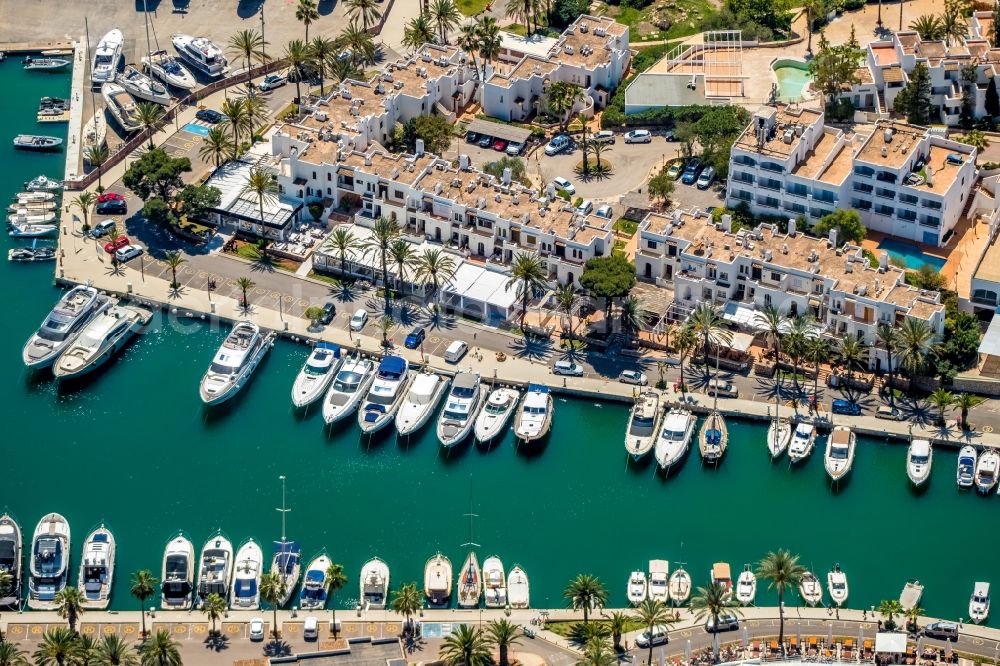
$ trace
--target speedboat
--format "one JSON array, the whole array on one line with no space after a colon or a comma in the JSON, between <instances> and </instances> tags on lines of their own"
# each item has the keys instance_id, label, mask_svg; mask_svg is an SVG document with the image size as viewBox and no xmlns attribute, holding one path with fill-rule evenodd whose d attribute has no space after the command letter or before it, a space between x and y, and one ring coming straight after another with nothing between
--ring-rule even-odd
<instances>
[{"instance_id":1,"label":"speedboat","mask_svg":"<svg viewBox=\"0 0 1000 666\"><path fill-rule=\"evenodd\" d=\"M483 571L485 606L489 608L504 608L507 604L507 594L505 572L501 561L497 556L492 556L483 561Z\"/></svg>"},{"instance_id":2,"label":"speedboat","mask_svg":"<svg viewBox=\"0 0 1000 666\"><path fill-rule=\"evenodd\" d=\"M195 556L193 544L183 533L179 532L169 540L165 549L162 567L161 604L165 609L178 610L186 610L191 608L194 594L194 568Z\"/></svg>"},{"instance_id":3,"label":"speedboat","mask_svg":"<svg viewBox=\"0 0 1000 666\"><path fill-rule=\"evenodd\" d=\"M645 572L637 570L630 573L627 586L627 597L630 603L634 606L640 605L647 597L647 581Z\"/></svg>"},{"instance_id":4,"label":"speedboat","mask_svg":"<svg viewBox=\"0 0 1000 666\"><path fill-rule=\"evenodd\" d=\"M933 451L930 441L923 439L912 439L908 449L907 458L907 474L909 479L915 486L919 486L928 480L931 470L933 458Z\"/></svg>"},{"instance_id":5,"label":"speedboat","mask_svg":"<svg viewBox=\"0 0 1000 666\"><path fill-rule=\"evenodd\" d=\"M95 87L114 80L121 57L124 38L122 32L117 28L108 32L100 41L94 51L91 73L92 82Z\"/></svg>"},{"instance_id":6,"label":"speedboat","mask_svg":"<svg viewBox=\"0 0 1000 666\"><path fill-rule=\"evenodd\" d=\"M198 608L202 606L209 595L216 594L225 600L228 595L232 577L233 559L233 549L231 541L219 531L206 541L201 552L197 594Z\"/></svg>"},{"instance_id":7,"label":"speedboat","mask_svg":"<svg viewBox=\"0 0 1000 666\"><path fill-rule=\"evenodd\" d=\"M848 426L836 426L828 437L824 460L824 465L828 474L833 481L838 481L845 477L851 470L855 456L856 440L854 432Z\"/></svg>"},{"instance_id":8,"label":"speedboat","mask_svg":"<svg viewBox=\"0 0 1000 666\"><path fill-rule=\"evenodd\" d=\"M745 606L752 604L755 598L757 587L757 580L750 564L745 564L744 569L738 577L736 588L736 598L739 603Z\"/></svg>"},{"instance_id":9,"label":"speedboat","mask_svg":"<svg viewBox=\"0 0 1000 666\"><path fill-rule=\"evenodd\" d=\"M957 485L961 488L973 487L975 476L975 471L977 466L978 452L975 446L969 445L964 445L960 451L958 456L957 473Z\"/></svg>"},{"instance_id":10,"label":"speedboat","mask_svg":"<svg viewBox=\"0 0 1000 666\"><path fill-rule=\"evenodd\" d=\"M780 419L775 419L770 422L767 434L767 446L772 459L779 457L784 453L788 446L791 439L792 431L791 425L788 420Z\"/></svg>"},{"instance_id":11,"label":"speedboat","mask_svg":"<svg viewBox=\"0 0 1000 666\"><path fill-rule=\"evenodd\" d=\"M29 191L19 192L14 195L13 200L22 207L29 204L54 204L55 194L51 191L46 191L40 190L38 191Z\"/></svg>"},{"instance_id":12,"label":"speedboat","mask_svg":"<svg viewBox=\"0 0 1000 666\"><path fill-rule=\"evenodd\" d=\"M89 163L90 154L88 149L101 146L106 143L107 129L107 122L104 109L102 108L97 110L84 126L81 138L84 160Z\"/></svg>"},{"instance_id":13,"label":"speedboat","mask_svg":"<svg viewBox=\"0 0 1000 666\"><path fill-rule=\"evenodd\" d=\"M53 374L59 379L83 376L101 366L125 346L130 339L152 319L152 312L138 307L115 304L94 317L83 329L78 337L62 353L53 366Z\"/></svg>"},{"instance_id":14,"label":"speedboat","mask_svg":"<svg viewBox=\"0 0 1000 666\"><path fill-rule=\"evenodd\" d=\"M436 433L441 445L447 448L460 443L470 434L482 404L483 389L478 373L466 372L458 372L453 379L451 389L445 400L445 405L437 421Z\"/></svg>"},{"instance_id":15,"label":"speedboat","mask_svg":"<svg viewBox=\"0 0 1000 666\"><path fill-rule=\"evenodd\" d=\"M488 442L499 435L504 429L516 409L520 396L520 392L513 388L499 387L490 392L488 397L476 420L474 431L476 440L482 443Z\"/></svg>"},{"instance_id":16,"label":"speedboat","mask_svg":"<svg viewBox=\"0 0 1000 666\"><path fill-rule=\"evenodd\" d=\"M424 371L416 375L411 383L405 398L395 417L395 425L399 434L405 436L415 433L424 426L432 415L448 384L447 380L432 372Z\"/></svg>"},{"instance_id":17,"label":"speedboat","mask_svg":"<svg viewBox=\"0 0 1000 666\"><path fill-rule=\"evenodd\" d=\"M254 539L250 538L241 545L236 554L233 579L230 597L230 606L235 610L257 610L260 605L260 584L263 568L263 553L261 547Z\"/></svg>"},{"instance_id":18,"label":"speedboat","mask_svg":"<svg viewBox=\"0 0 1000 666\"><path fill-rule=\"evenodd\" d=\"M39 238L55 234L59 228L56 225L48 224L16 223L11 225L8 232L8 236L19 238Z\"/></svg>"},{"instance_id":19,"label":"speedboat","mask_svg":"<svg viewBox=\"0 0 1000 666\"><path fill-rule=\"evenodd\" d=\"M18 193L18 197L26 196L30 193L50 193L61 190L64 184L60 181L51 179L44 175L40 175L31 180L24 183L24 187L27 193Z\"/></svg>"},{"instance_id":20,"label":"speedboat","mask_svg":"<svg viewBox=\"0 0 1000 666\"><path fill-rule=\"evenodd\" d=\"M165 83L175 88L186 91L192 90L197 86L197 82L193 75L181 62L178 58L170 55L164 50L159 50L151 53L147 56L142 57L141 62L146 70Z\"/></svg>"},{"instance_id":21,"label":"speedboat","mask_svg":"<svg viewBox=\"0 0 1000 666\"><path fill-rule=\"evenodd\" d=\"M696 423L696 419L692 412L683 409L675 408L666 412L655 445L654 455L661 470L667 471L679 461L688 449L693 436Z\"/></svg>"},{"instance_id":22,"label":"speedboat","mask_svg":"<svg viewBox=\"0 0 1000 666\"><path fill-rule=\"evenodd\" d=\"M279 601L278 606L283 606L289 601L293 593L301 572L301 547L296 541L275 541L270 573L277 573L282 577L284 594Z\"/></svg>"},{"instance_id":23,"label":"speedboat","mask_svg":"<svg viewBox=\"0 0 1000 666\"><path fill-rule=\"evenodd\" d=\"M312 559L306 569L300 594L300 609L305 610L316 610L325 608L327 601L330 581L326 573L332 564L331 560L324 551Z\"/></svg>"},{"instance_id":24,"label":"speedboat","mask_svg":"<svg viewBox=\"0 0 1000 666\"><path fill-rule=\"evenodd\" d=\"M990 584L987 582L976 582L974 586L974 590L970 598L969 607L969 616L972 621L976 623L982 623L988 618L990 607L990 594L989 596Z\"/></svg>"},{"instance_id":25,"label":"speedboat","mask_svg":"<svg viewBox=\"0 0 1000 666\"><path fill-rule=\"evenodd\" d=\"M669 599L668 578L669 563L665 560L650 560L649 564L648 595L651 600L663 603L667 603Z\"/></svg>"},{"instance_id":26,"label":"speedboat","mask_svg":"<svg viewBox=\"0 0 1000 666\"><path fill-rule=\"evenodd\" d=\"M13 146L17 149L48 152L60 150L63 143L63 139L59 137L41 135L19 134L14 137L13 142Z\"/></svg>"},{"instance_id":27,"label":"speedboat","mask_svg":"<svg viewBox=\"0 0 1000 666\"><path fill-rule=\"evenodd\" d=\"M815 427L811 424L807 423L799 423L795 429L790 443L788 449L788 455L791 462L796 463L808 458L812 451L815 443L816 435Z\"/></svg>"},{"instance_id":28,"label":"speedboat","mask_svg":"<svg viewBox=\"0 0 1000 666\"><path fill-rule=\"evenodd\" d=\"M713 411L704 422L699 433L699 448L702 460L704 463L718 464L726 451L728 440L728 432L725 419L719 411Z\"/></svg>"},{"instance_id":29,"label":"speedboat","mask_svg":"<svg viewBox=\"0 0 1000 666\"><path fill-rule=\"evenodd\" d=\"M345 360L341 368L337 374L323 401L322 411L324 420L327 425L331 424L352 414L357 408L360 402L367 392L375 376L375 367L371 360L361 358L350 358Z\"/></svg>"},{"instance_id":30,"label":"speedboat","mask_svg":"<svg viewBox=\"0 0 1000 666\"><path fill-rule=\"evenodd\" d=\"M531 384L524 396L515 420L515 433L517 438L525 442L526 444L544 437L550 429L553 415L553 402L552 397L547 386Z\"/></svg>"},{"instance_id":31,"label":"speedboat","mask_svg":"<svg viewBox=\"0 0 1000 666\"><path fill-rule=\"evenodd\" d=\"M528 608L530 604L530 589L529 580L525 572L519 565L515 565L507 577L508 600L511 607L515 609L521 609Z\"/></svg>"},{"instance_id":32,"label":"speedboat","mask_svg":"<svg viewBox=\"0 0 1000 666\"><path fill-rule=\"evenodd\" d=\"M827 583L828 591L832 600L838 607L843 606L848 597L848 585L846 576L841 569L839 564L835 564L833 568L828 572Z\"/></svg>"},{"instance_id":33,"label":"speedboat","mask_svg":"<svg viewBox=\"0 0 1000 666\"><path fill-rule=\"evenodd\" d=\"M714 563L710 572L710 580L714 583L720 585L724 591L723 599L728 602L732 599L733 593L733 589L730 564L723 562Z\"/></svg>"},{"instance_id":34,"label":"speedboat","mask_svg":"<svg viewBox=\"0 0 1000 666\"><path fill-rule=\"evenodd\" d=\"M367 610L377 610L385 608L387 601L390 577L389 568L385 562L376 557L365 563L361 569L360 584L360 597L363 607Z\"/></svg>"},{"instance_id":35,"label":"speedboat","mask_svg":"<svg viewBox=\"0 0 1000 666\"><path fill-rule=\"evenodd\" d=\"M918 580L912 579L906 582L899 598L900 605L904 612L912 609L917 608L923 593L924 587Z\"/></svg>"},{"instance_id":36,"label":"speedboat","mask_svg":"<svg viewBox=\"0 0 1000 666\"><path fill-rule=\"evenodd\" d=\"M424 594L430 606L444 606L448 605L452 592L452 581L453 571L451 561L439 552L434 556L428 559L425 565L424 576Z\"/></svg>"},{"instance_id":37,"label":"speedboat","mask_svg":"<svg viewBox=\"0 0 1000 666\"><path fill-rule=\"evenodd\" d=\"M108 606L114 573L116 541L111 531L102 524L90 533L85 540L78 580L78 587L82 594L81 607L87 609L103 609Z\"/></svg>"},{"instance_id":38,"label":"speedboat","mask_svg":"<svg viewBox=\"0 0 1000 666\"><path fill-rule=\"evenodd\" d=\"M11 214L7 217L8 224L15 225L36 225L51 224L55 219L55 213L54 211L28 207L19 207Z\"/></svg>"},{"instance_id":39,"label":"speedboat","mask_svg":"<svg viewBox=\"0 0 1000 666\"><path fill-rule=\"evenodd\" d=\"M117 83L136 99L147 101L166 106L171 103L171 96L163 84L146 75L133 65L127 65L122 72L116 78Z\"/></svg>"},{"instance_id":40,"label":"speedboat","mask_svg":"<svg viewBox=\"0 0 1000 666\"><path fill-rule=\"evenodd\" d=\"M1000 468L1000 453L995 449L987 449L979 456L975 471L975 484L977 489L980 493L987 494L991 492L997 483L998 468Z\"/></svg>"},{"instance_id":41,"label":"speedboat","mask_svg":"<svg viewBox=\"0 0 1000 666\"><path fill-rule=\"evenodd\" d=\"M76 338L93 317L103 312L109 305L109 298L99 294L95 288L87 286L75 286L62 297L37 330L23 347L22 357L25 365L31 368L48 368L56 359Z\"/></svg>"},{"instance_id":42,"label":"speedboat","mask_svg":"<svg viewBox=\"0 0 1000 666\"><path fill-rule=\"evenodd\" d=\"M106 104L106 108L117 122L121 129L128 133L137 131L143 127L139 117L137 103L130 93L118 83L110 81L102 85L101 92Z\"/></svg>"},{"instance_id":43,"label":"speedboat","mask_svg":"<svg viewBox=\"0 0 1000 666\"><path fill-rule=\"evenodd\" d=\"M263 334L255 323L241 321L234 326L221 345L200 384L200 397L205 405L215 405L223 403L238 393L250 378L258 365L272 345L275 337L274 332Z\"/></svg>"},{"instance_id":44,"label":"speedboat","mask_svg":"<svg viewBox=\"0 0 1000 666\"><path fill-rule=\"evenodd\" d=\"M10 576L10 584L0 599L0 608L12 608L17 606L20 601L23 549L22 533L19 525L10 514L4 513L0 518L0 571L4 572Z\"/></svg>"},{"instance_id":45,"label":"speedboat","mask_svg":"<svg viewBox=\"0 0 1000 666\"><path fill-rule=\"evenodd\" d=\"M30 248L10 248L8 251L8 260L14 262L29 262L50 261L55 259L55 248L51 247L35 247Z\"/></svg>"},{"instance_id":46,"label":"speedboat","mask_svg":"<svg viewBox=\"0 0 1000 666\"><path fill-rule=\"evenodd\" d=\"M822 602L822 588L818 579L811 571L806 571L799 580L799 591L801 596L808 606L816 606Z\"/></svg>"},{"instance_id":47,"label":"speedboat","mask_svg":"<svg viewBox=\"0 0 1000 666\"><path fill-rule=\"evenodd\" d=\"M229 64L222 51L216 44L204 37L197 37L184 34L174 34L171 38L172 44L182 59L189 64L197 71L211 78L219 78L227 73Z\"/></svg>"},{"instance_id":48,"label":"speedboat","mask_svg":"<svg viewBox=\"0 0 1000 666\"><path fill-rule=\"evenodd\" d=\"M300 408L307 406L321 397L327 390L339 370L342 361L340 348L337 344L319 341L310 353L295 379L292 389L292 402L295 407Z\"/></svg>"},{"instance_id":49,"label":"speedboat","mask_svg":"<svg viewBox=\"0 0 1000 666\"><path fill-rule=\"evenodd\" d=\"M458 581L458 607L463 608L474 608L478 607L482 589L482 579L477 557L474 551L470 551L459 572Z\"/></svg>"},{"instance_id":50,"label":"speedboat","mask_svg":"<svg viewBox=\"0 0 1000 666\"><path fill-rule=\"evenodd\" d=\"M677 605L685 603L690 596L691 590L691 580L689 574L682 568L678 568L670 575L669 582L669 593L671 602Z\"/></svg>"},{"instance_id":51,"label":"speedboat","mask_svg":"<svg viewBox=\"0 0 1000 666\"><path fill-rule=\"evenodd\" d=\"M58 513L49 513L40 520L34 532L30 559L28 608L39 610L51 610L56 608L56 596L66 587L69 573L70 537L70 528L65 518Z\"/></svg>"},{"instance_id":52,"label":"speedboat","mask_svg":"<svg viewBox=\"0 0 1000 666\"><path fill-rule=\"evenodd\" d=\"M56 201L47 201L23 202L19 201L9 204L7 209L9 213L16 213L22 210L27 214L36 214L56 210Z\"/></svg>"},{"instance_id":53,"label":"speedboat","mask_svg":"<svg viewBox=\"0 0 1000 666\"><path fill-rule=\"evenodd\" d=\"M657 436L657 428L661 415L659 394L654 391L646 391L640 395L632 408L626 431L625 441L626 449L633 459L638 460L649 453L653 447Z\"/></svg>"},{"instance_id":54,"label":"speedboat","mask_svg":"<svg viewBox=\"0 0 1000 666\"><path fill-rule=\"evenodd\" d=\"M60 71L69 65L71 61L64 58L46 57L35 57L28 55L22 61L23 69L30 71Z\"/></svg>"},{"instance_id":55,"label":"speedboat","mask_svg":"<svg viewBox=\"0 0 1000 666\"><path fill-rule=\"evenodd\" d=\"M381 361L376 372L375 377L358 413L358 422L363 433L370 434L377 432L393 421L397 410L405 397L409 381L408 364L407 360L401 356L387 355Z\"/></svg>"}]
</instances>

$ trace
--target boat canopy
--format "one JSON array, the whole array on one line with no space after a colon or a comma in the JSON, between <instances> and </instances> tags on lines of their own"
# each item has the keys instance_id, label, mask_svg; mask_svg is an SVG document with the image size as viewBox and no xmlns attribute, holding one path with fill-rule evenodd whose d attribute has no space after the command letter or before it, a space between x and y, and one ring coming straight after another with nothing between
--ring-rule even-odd
<instances>
[{"instance_id":1,"label":"boat canopy","mask_svg":"<svg viewBox=\"0 0 1000 666\"><path fill-rule=\"evenodd\" d=\"M252 598L256 597L257 585L256 581L252 579L237 579L235 583L235 592L237 597L244 598Z\"/></svg>"},{"instance_id":2,"label":"boat canopy","mask_svg":"<svg viewBox=\"0 0 1000 666\"><path fill-rule=\"evenodd\" d=\"M475 388L479 380L479 376L473 373L463 372L457 374L454 379L453 384L454 388L470 390Z\"/></svg>"},{"instance_id":3,"label":"boat canopy","mask_svg":"<svg viewBox=\"0 0 1000 666\"><path fill-rule=\"evenodd\" d=\"M340 358L341 354L341 349L339 345L329 342L321 341L316 344L316 348L321 349L325 349L333 352L335 358Z\"/></svg>"},{"instance_id":4,"label":"boat canopy","mask_svg":"<svg viewBox=\"0 0 1000 666\"><path fill-rule=\"evenodd\" d=\"M323 583L325 576L325 572L316 569L312 569L308 571L307 570L305 578L307 583L311 582L314 583Z\"/></svg>"},{"instance_id":5,"label":"boat canopy","mask_svg":"<svg viewBox=\"0 0 1000 666\"><path fill-rule=\"evenodd\" d=\"M544 385L534 384L529 384L528 389L529 392L548 393L549 391L549 387Z\"/></svg>"},{"instance_id":6,"label":"boat canopy","mask_svg":"<svg viewBox=\"0 0 1000 666\"><path fill-rule=\"evenodd\" d=\"M713 580L731 580L731 572L729 563L719 562L713 564L712 573Z\"/></svg>"},{"instance_id":7,"label":"boat canopy","mask_svg":"<svg viewBox=\"0 0 1000 666\"><path fill-rule=\"evenodd\" d=\"M301 555L301 547L297 542L293 541L283 542L279 541L275 543L274 553L276 564L282 573L286 575L290 575L294 567L299 564Z\"/></svg>"},{"instance_id":8,"label":"boat canopy","mask_svg":"<svg viewBox=\"0 0 1000 666\"><path fill-rule=\"evenodd\" d=\"M927 458L930 454L930 444L928 440L913 440L911 444L911 454L915 457L922 457Z\"/></svg>"}]
</instances>

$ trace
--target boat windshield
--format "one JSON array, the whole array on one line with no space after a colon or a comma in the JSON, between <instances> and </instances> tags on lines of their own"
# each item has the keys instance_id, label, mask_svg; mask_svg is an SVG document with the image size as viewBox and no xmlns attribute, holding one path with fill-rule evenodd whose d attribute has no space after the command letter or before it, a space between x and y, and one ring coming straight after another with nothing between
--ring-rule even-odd
<instances>
[{"instance_id":1,"label":"boat windshield","mask_svg":"<svg viewBox=\"0 0 1000 666\"><path fill-rule=\"evenodd\" d=\"M508 403L500 404L488 403L486 406L485 411L490 414L498 415L502 414L507 411L509 405Z\"/></svg>"},{"instance_id":2,"label":"boat windshield","mask_svg":"<svg viewBox=\"0 0 1000 666\"><path fill-rule=\"evenodd\" d=\"M458 411L446 409L443 414L444 418L452 420L463 421L469 417L469 413L466 411Z\"/></svg>"},{"instance_id":3,"label":"boat windshield","mask_svg":"<svg viewBox=\"0 0 1000 666\"><path fill-rule=\"evenodd\" d=\"M911 455L911 462L915 464L926 464L930 458L925 455Z\"/></svg>"},{"instance_id":4,"label":"boat windshield","mask_svg":"<svg viewBox=\"0 0 1000 666\"><path fill-rule=\"evenodd\" d=\"M665 427L662 432L663 438L669 441L681 441L684 437L684 432L680 430L672 430Z\"/></svg>"},{"instance_id":5,"label":"boat windshield","mask_svg":"<svg viewBox=\"0 0 1000 666\"><path fill-rule=\"evenodd\" d=\"M213 362L210 366L210 372L219 375L229 375L234 374L239 370L236 367L216 362Z\"/></svg>"},{"instance_id":6,"label":"boat windshield","mask_svg":"<svg viewBox=\"0 0 1000 666\"><path fill-rule=\"evenodd\" d=\"M356 392L361 381L361 374L351 371L343 371L338 374L335 380L334 385L335 390L345 393L352 393Z\"/></svg>"},{"instance_id":7,"label":"boat windshield","mask_svg":"<svg viewBox=\"0 0 1000 666\"><path fill-rule=\"evenodd\" d=\"M323 366L314 365L310 363L307 363L304 368L304 371L306 375L321 376L327 374L331 366L327 364Z\"/></svg>"},{"instance_id":8,"label":"boat windshield","mask_svg":"<svg viewBox=\"0 0 1000 666\"><path fill-rule=\"evenodd\" d=\"M165 579L186 579L188 574L188 558L182 555L168 555L165 568L166 570Z\"/></svg>"},{"instance_id":9,"label":"boat windshield","mask_svg":"<svg viewBox=\"0 0 1000 666\"><path fill-rule=\"evenodd\" d=\"M452 391L452 396L456 398L471 398L475 393L475 387L465 387L455 386Z\"/></svg>"},{"instance_id":10,"label":"boat windshield","mask_svg":"<svg viewBox=\"0 0 1000 666\"><path fill-rule=\"evenodd\" d=\"M541 406L529 406L524 407L523 413L533 415L543 415L546 411L545 407Z\"/></svg>"},{"instance_id":11,"label":"boat windshield","mask_svg":"<svg viewBox=\"0 0 1000 666\"><path fill-rule=\"evenodd\" d=\"M849 451L847 446L833 446L831 452L831 458L841 460L847 459Z\"/></svg>"},{"instance_id":12,"label":"boat windshield","mask_svg":"<svg viewBox=\"0 0 1000 666\"><path fill-rule=\"evenodd\" d=\"M108 54L102 54L98 53L95 58L95 66L110 65L112 61L112 56Z\"/></svg>"},{"instance_id":13,"label":"boat windshield","mask_svg":"<svg viewBox=\"0 0 1000 666\"><path fill-rule=\"evenodd\" d=\"M70 329L70 322L54 317L48 317L37 333L38 337L53 342L59 342L64 341Z\"/></svg>"}]
</instances>

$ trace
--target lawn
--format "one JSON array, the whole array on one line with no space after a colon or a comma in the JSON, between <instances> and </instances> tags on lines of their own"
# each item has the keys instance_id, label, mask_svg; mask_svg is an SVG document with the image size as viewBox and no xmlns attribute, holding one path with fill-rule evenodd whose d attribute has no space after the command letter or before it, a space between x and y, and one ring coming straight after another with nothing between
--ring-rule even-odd
<instances>
[{"instance_id":1,"label":"lawn","mask_svg":"<svg viewBox=\"0 0 1000 666\"><path fill-rule=\"evenodd\" d=\"M717 10L710 0L659 0L640 10L632 7L607 5L603 13L630 27L630 37L633 43L640 45L642 41L665 40L683 37L699 32L703 21Z\"/></svg>"},{"instance_id":2,"label":"lawn","mask_svg":"<svg viewBox=\"0 0 1000 666\"><path fill-rule=\"evenodd\" d=\"M456 5L461 12L466 15L472 17L484 11L489 1L487 0L456 0Z\"/></svg>"},{"instance_id":3,"label":"lawn","mask_svg":"<svg viewBox=\"0 0 1000 666\"><path fill-rule=\"evenodd\" d=\"M572 621L549 621L545 623L545 629L557 634L565 638L569 638L574 635L574 630L578 625L582 625L582 621L570 620ZM641 622L630 618L628 625L627 631L636 631L645 627ZM591 624L607 627L609 630L609 621L596 619L592 617Z\"/></svg>"},{"instance_id":4,"label":"lawn","mask_svg":"<svg viewBox=\"0 0 1000 666\"><path fill-rule=\"evenodd\" d=\"M515 23L505 26L503 30L510 33L518 35L523 37L528 35L528 29L525 25ZM557 37L560 35L560 31L554 28L550 28L545 26L540 26L535 30L535 34L540 34L546 37Z\"/></svg>"},{"instance_id":5,"label":"lawn","mask_svg":"<svg viewBox=\"0 0 1000 666\"><path fill-rule=\"evenodd\" d=\"M638 228L638 222L624 218L620 218L613 224L613 230L632 237L636 232Z\"/></svg>"}]
</instances>

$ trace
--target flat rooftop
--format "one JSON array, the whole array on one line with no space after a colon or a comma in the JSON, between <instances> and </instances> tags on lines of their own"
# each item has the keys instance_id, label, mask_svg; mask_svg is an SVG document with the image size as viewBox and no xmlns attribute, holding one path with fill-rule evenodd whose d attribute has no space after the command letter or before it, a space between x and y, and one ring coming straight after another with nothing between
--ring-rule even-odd
<instances>
[{"instance_id":1,"label":"flat rooftop","mask_svg":"<svg viewBox=\"0 0 1000 666\"><path fill-rule=\"evenodd\" d=\"M537 34L529 36L523 36L508 32L500 31L501 43L501 50L513 53L519 53L525 55L533 55L542 58L546 58L551 49L555 47L558 42L558 38L548 37Z\"/></svg>"},{"instance_id":2,"label":"flat rooftop","mask_svg":"<svg viewBox=\"0 0 1000 666\"><path fill-rule=\"evenodd\" d=\"M799 164L792 171L793 175L805 178L814 179L818 177L831 154L837 148L841 133L837 130L825 129L820 139L813 148Z\"/></svg>"},{"instance_id":3,"label":"flat rooftop","mask_svg":"<svg viewBox=\"0 0 1000 666\"><path fill-rule=\"evenodd\" d=\"M987 248L985 253L975 273L974 278L996 283L1000 283L1000 241L999 235Z\"/></svg>"},{"instance_id":4,"label":"flat rooftop","mask_svg":"<svg viewBox=\"0 0 1000 666\"><path fill-rule=\"evenodd\" d=\"M900 122L890 122L886 123L878 123L868 139L863 143L856 156L857 160L870 164L897 170L907 164L914 155L919 145L926 135L926 129ZM886 142L886 130L891 130L891 139Z\"/></svg>"},{"instance_id":5,"label":"flat rooftop","mask_svg":"<svg viewBox=\"0 0 1000 666\"><path fill-rule=\"evenodd\" d=\"M581 16L563 32L558 44L549 52L549 57L566 64L573 65L592 70L599 66L610 62L610 56L606 46L614 44L616 39L624 35L627 27L608 17ZM623 48L623 45L611 48Z\"/></svg>"},{"instance_id":6,"label":"flat rooftop","mask_svg":"<svg viewBox=\"0 0 1000 666\"><path fill-rule=\"evenodd\" d=\"M784 129L789 126L802 125L809 127L820 121L823 116L823 112L813 109L800 108L794 109L786 105L778 105L774 112L775 131L773 137L766 141L759 152L757 146L757 140L754 133L755 125L753 120L737 140L734 145L748 152L758 152L781 158L786 158L795 150L802 138L798 134L793 135L791 143L785 143L783 135Z\"/></svg>"},{"instance_id":7,"label":"flat rooftop","mask_svg":"<svg viewBox=\"0 0 1000 666\"><path fill-rule=\"evenodd\" d=\"M899 62L896 50L892 44L886 44L881 43L874 45L870 45L869 48L873 57L875 64L881 66L885 65L898 64Z\"/></svg>"}]
</instances>

